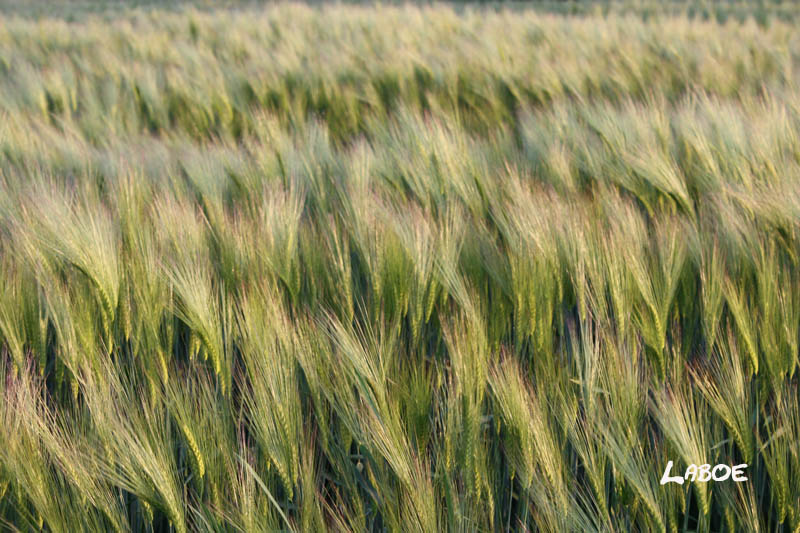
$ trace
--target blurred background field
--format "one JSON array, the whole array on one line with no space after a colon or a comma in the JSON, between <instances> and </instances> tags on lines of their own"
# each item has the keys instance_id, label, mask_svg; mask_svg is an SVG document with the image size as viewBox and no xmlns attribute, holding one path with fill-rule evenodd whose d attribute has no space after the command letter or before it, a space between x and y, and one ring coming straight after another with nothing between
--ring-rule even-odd
<instances>
[{"instance_id":1,"label":"blurred background field","mask_svg":"<svg viewBox=\"0 0 800 533\"><path fill-rule=\"evenodd\" d=\"M416 4L25 2L0 0L0 509L0 529L12 531L800 531L800 398L797 391L800 332L800 33L795 2ZM687 464L747 464L748 482L658 484L669 460L681 473Z\"/></svg>"},{"instance_id":2,"label":"blurred background field","mask_svg":"<svg viewBox=\"0 0 800 533\"><path fill-rule=\"evenodd\" d=\"M521 1L517 0L471 1L455 1L438 3L456 9L479 7L493 9L533 10L562 15L606 15L635 14L644 18L663 15L670 16L684 15L690 18L714 19L722 23L731 18L741 22L749 18L754 18L765 24L774 17L787 22L796 19L798 0L665 0L543 0ZM117 16L123 11L140 9L153 10L193 8L205 10L224 9L261 9L277 4L266 0L0 0L0 8L7 13L33 17L52 16L76 20L91 14L105 14L111 17ZM341 5L366 6L370 3L352 1L335 3ZM332 2L311 1L303 3L309 5L333 4ZM381 6L402 5L406 2L381 2ZM418 6L438 4L437 2L413 2Z\"/></svg>"}]
</instances>

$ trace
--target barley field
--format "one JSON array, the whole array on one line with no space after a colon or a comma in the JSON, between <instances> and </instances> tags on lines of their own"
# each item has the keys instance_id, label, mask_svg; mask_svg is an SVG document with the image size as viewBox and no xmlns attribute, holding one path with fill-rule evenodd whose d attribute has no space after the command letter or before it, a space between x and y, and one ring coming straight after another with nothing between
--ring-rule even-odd
<instances>
[{"instance_id":1,"label":"barley field","mask_svg":"<svg viewBox=\"0 0 800 533\"><path fill-rule=\"evenodd\" d=\"M47 3L1 0L0 5L0 531L239 532L286 531L800 532L800 84L800 3L764 2L502 5L187 4ZM680 477L689 465L746 465L746 480L660 482L669 461Z\"/></svg>"}]
</instances>

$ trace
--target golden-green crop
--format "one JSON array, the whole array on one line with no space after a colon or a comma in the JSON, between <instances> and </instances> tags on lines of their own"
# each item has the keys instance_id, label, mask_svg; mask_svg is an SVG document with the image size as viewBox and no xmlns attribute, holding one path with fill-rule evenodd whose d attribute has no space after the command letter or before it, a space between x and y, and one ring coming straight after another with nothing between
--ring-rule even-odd
<instances>
[{"instance_id":1,"label":"golden-green crop","mask_svg":"<svg viewBox=\"0 0 800 533\"><path fill-rule=\"evenodd\" d=\"M14 531L700 531L800 531L800 401L797 371L800 353L800 29L792 23L797 4L596 3L529 6L366 6L233 3L229 6L60 4L51 12L0 0L0 529ZM658 484L669 460L682 472L688 464L747 464L747 482Z\"/></svg>"}]
</instances>

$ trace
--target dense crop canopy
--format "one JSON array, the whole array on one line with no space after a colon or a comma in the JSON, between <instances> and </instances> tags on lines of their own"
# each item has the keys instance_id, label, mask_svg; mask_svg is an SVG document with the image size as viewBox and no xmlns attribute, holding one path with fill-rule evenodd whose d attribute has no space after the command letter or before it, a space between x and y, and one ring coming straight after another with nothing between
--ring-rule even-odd
<instances>
[{"instance_id":1,"label":"dense crop canopy","mask_svg":"<svg viewBox=\"0 0 800 533\"><path fill-rule=\"evenodd\" d=\"M800 397L797 373L800 307L800 29L788 23L706 19L682 14L565 16L527 10L279 5L233 9L120 10L68 20L0 15L0 527L30 531L477 531L799 531L800 527ZM670 463L679 476L691 465L743 465L748 481L658 483Z\"/></svg>"}]
</instances>

